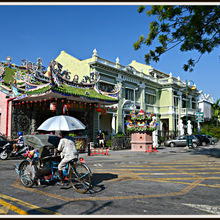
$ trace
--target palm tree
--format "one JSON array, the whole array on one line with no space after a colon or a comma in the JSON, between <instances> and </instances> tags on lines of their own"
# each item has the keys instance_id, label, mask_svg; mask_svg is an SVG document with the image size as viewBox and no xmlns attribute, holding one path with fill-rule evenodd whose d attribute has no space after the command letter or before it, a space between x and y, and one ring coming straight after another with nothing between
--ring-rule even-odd
<instances>
[{"instance_id":1,"label":"palm tree","mask_svg":"<svg viewBox=\"0 0 220 220\"><path fill-rule=\"evenodd\" d=\"M220 115L220 99L218 99L212 106L212 107L214 118L216 118L217 120L216 126L218 127L218 120L220 118L218 118Z\"/></svg>"}]
</instances>

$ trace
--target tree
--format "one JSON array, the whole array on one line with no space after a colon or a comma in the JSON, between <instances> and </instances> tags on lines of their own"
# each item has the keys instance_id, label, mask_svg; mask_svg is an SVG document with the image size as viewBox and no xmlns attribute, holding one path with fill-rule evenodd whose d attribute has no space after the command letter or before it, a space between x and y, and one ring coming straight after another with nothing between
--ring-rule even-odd
<instances>
[{"instance_id":1,"label":"tree","mask_svg":"<svg viewBox=\"0 0 220 220\"><path fill-rule=\"evenodd\" d=\"M215 48L219 46L220 42L220 6L200 6L184 5L174 6L170 5L162 6L156 5L151 7L151 10L147 10L146 13L149 16L156 16L155 20L150 23L150 30L146 38L143 34L139 38L133 45L135 50L140 49L143 44L149 47L157 38L159 46L155 46L154 50L150 50L145 56L145 61L148 65L151 60L158 62L161 55L175 47L180 46L180 52L196 50L199 54L198 59L190 58L185 65L184 63L183 70L192 72L194 67L199 61L202 55L206 53L211 53ZM145 10L145 6L141 6L138 8L138 12L141 13Z\"/></svg>"},{"instance_id":2,"label":"tree","mask_svg":"<svg viewBox=\"0 0 220 220\"><path fill-rule=\"evenodd\" d=\"M213 111L213 115L217 122L216 125L218 128L218 122L220 115L220 99L218 99L212 106Z\"/></svg>"}]
</instances>

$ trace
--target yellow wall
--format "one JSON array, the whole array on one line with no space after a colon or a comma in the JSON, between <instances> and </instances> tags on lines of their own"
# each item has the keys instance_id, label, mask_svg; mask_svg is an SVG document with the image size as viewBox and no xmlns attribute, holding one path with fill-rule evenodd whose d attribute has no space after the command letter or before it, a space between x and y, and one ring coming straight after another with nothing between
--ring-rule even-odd
<instances>
[{"instance_id":1,"label":"yellow wall","mask_svg":"<svg viewBox=\"0 0 220 220\"><path fill-rule=\"evenodd\" d=\"M83 76L90 75L91 69L90 71L90 67L88 63L91 62L92 58L84 60L80 60L70 55L64 51L61 51L61 52L57 58L55 60L64 66L63 67L62 71L63 70L69 71L71 73L70 76L71 77L70 80L73 80L74 75L78 75L79 77L79 83L83 78ZM44 74L47 76L48 76L48 73Z\"/></svg>"},{"instance_id":2,"label":"yellow wall","mask_svg":"<svg viewBox=\"0 0 220 220\"><path fill-rule=\"evenodd\" d=\"M149 75L149 69L152 69L152 66L151 66L137 62L138 61L133 60L129 65L135 68L137 71L142 72L147 75Z\"/></svg>"}]
</instances>

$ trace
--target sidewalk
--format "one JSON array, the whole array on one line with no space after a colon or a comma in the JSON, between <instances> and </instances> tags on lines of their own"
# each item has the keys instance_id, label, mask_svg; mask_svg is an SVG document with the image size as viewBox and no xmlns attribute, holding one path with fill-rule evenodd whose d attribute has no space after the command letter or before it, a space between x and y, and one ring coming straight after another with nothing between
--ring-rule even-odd
<instances>
[{"instance_id":1,"label":"sidewalk","mask_svg":"<svg viewBox=\"0 0 220 220\"><path fill-rule=\"evenodd\" d=\"M186 153L200 154L209 155L217 157L220 157L220 143L219 141L216 145L200 146L195 149L186 149L186 147L172 147L174 148L169 147L161 146L157 148L158 152L156 151L151 152L153 153L142 151L131 151L130 149L122 150L108 150L109 157L108 155L98 154L96 154L92 156L88 156L88 153L83 153L79 155L87 160L100 160L105 159L106 161L119 160L127 160L134 161L133 157L134 158L141 159L148 158L149 155L154 157L152 158L154 158L161 155L173 155L177 154Z\"/></svg>"}]
</instances>

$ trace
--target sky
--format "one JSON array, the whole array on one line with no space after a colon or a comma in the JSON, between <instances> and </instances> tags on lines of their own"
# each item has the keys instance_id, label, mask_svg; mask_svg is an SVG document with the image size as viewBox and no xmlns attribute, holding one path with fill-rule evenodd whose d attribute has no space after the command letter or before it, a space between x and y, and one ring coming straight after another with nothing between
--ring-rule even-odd
<instances>
[{"instance_id":1,"label":"sky","mask_svg":"<svg viewBox=\"0 0 220 220\"><path fill-rule=\"evenodd\" d=\"M0 61L5 61L7 56L12 57L12 63L21 64L22 58L35 63L38 57L42 58L44 67L48 67L50 61L58 56L62 50L79 59L86 59L91 57L95 48L100 57L114 62L118 56L120 64L127 66L133 59L141 63L145 63L144 56L147 52L146 46L139 50L135 51L133 45L139 38L140 34L147 36L149 29L149 25L153 18L149 17L144 13L139 14L137 11L138 5L121 4L107 5L99 3L99 5L87 5L82 3L78 5L0 5L0 19L1 23L0 40ZM171 72L174 77L180 77L181 81L190 80L195 83L198 90L202 90L206 94L210 94L215 100L220 99L220 48L216 48L212 53L203 55L199 62L191 73L185 72L182 68L189 58L192 57L196 59L199 55L193 52L188 52L182 53L178 49L174 49L162 55L159 62L151 62L150 65L154 68L168 74ZM150 5L146 6L150 9Z\"/></svg>"}]
</instances>

